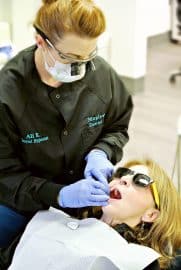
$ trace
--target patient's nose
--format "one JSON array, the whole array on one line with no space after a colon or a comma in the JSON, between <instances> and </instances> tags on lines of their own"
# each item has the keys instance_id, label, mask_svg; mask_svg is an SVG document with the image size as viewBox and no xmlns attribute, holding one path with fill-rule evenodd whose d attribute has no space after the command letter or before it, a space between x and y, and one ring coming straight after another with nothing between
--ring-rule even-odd
<instances>
[{"instance_id":1,"label":"patient's nose","mask_svg":"<svg viewBox=\"0 0 181 270\"><path fill-rule=\"evenodd\" d=\"M132 182L132 177L129 175L121 177L120 182L121 185L130 186L130 185Z\"/></svg>"}]
</instances>

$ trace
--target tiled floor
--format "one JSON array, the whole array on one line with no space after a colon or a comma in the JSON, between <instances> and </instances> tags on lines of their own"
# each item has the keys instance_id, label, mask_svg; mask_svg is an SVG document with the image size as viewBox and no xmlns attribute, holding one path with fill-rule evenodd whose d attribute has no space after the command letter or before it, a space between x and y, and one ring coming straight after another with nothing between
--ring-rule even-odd
<instances>
[{"instance_id":1,"label":"tiled floor","mask_svg":"<svg viewBox=\"0 0 181 270\"><path fill-rule=\"evenodd\" d=\"M144 91L133 96L135 106L129 129L130 140L124 149L124 156L123 161L131 158L148 156L158 161L166 170L170 176L173 167L176 148L176 143L178 131L177 126L179 114L181 117L181 77L177 78L176 83L172 85L169 81L170 73L181 66L181 45L170 43L169 40L150 47L148 49L147 71ZM176 176L173 182L177 181Z\"/></svg>"}]
</instances>

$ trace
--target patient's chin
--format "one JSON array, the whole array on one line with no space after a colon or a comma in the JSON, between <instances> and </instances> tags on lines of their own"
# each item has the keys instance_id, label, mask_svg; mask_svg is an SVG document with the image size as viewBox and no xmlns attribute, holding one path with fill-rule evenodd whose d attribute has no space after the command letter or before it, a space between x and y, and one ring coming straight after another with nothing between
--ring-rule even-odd
<instances>
[{"instance_id":1,"label":"patient's chin","mask_svg":"<svg viewBox=\"0 0 181 270\"><path fill-rule=\"evenodd\" d=\"M106 211L111 205L111 204L108 200L108 205L104 206L102 206L102 211L105 212L106 212Z\"/></svg>"},{"instance_id":2,"label":"patient's chin","mask_svg":"<svg viewBox=\"0 0 181 270\"><path fill-rule=\"evenodd\" d=\"M108 201L108 205L104 206L102 206L102 211L105 212L108 210L108 212L110 208L114 207L115 209L115 202L118 200L112 199L110 198Z\"/></svg>"}]
</instances>

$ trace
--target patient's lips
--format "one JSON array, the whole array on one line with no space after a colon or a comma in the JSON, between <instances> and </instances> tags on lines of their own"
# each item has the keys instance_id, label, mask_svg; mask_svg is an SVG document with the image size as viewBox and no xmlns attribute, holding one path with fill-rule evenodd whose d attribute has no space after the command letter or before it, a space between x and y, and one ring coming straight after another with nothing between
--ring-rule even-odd
<instances>
[{"instance_id":1,"label":"patient's lips","mask_svg":"<svg viewBox=\"0 0 181 270\"><path fill-rule=\"evenodd\" d=\"M119 190L115 188L116 189L111 190L110 194L110 198L115 199L121 199L121 197L122 199L121 194Z\"/></svg>"}]
</instances>

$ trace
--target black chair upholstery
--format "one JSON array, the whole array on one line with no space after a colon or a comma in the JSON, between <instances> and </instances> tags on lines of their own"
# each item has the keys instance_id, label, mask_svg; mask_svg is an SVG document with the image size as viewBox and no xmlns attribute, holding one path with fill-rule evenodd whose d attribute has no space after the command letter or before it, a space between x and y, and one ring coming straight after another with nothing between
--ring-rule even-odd
<instances>
[{"instance_id":1,"label":"black chair upholstery","mask_svg":"<svg viewBox=\"0 0 181 270\"><path fill-rule=\"evenodd\" d=\"M179 249L177 253L177 255L175 259L173 261L171 265L168 270L181 270L181 249Z\"/></svg>"}]
</instances>

